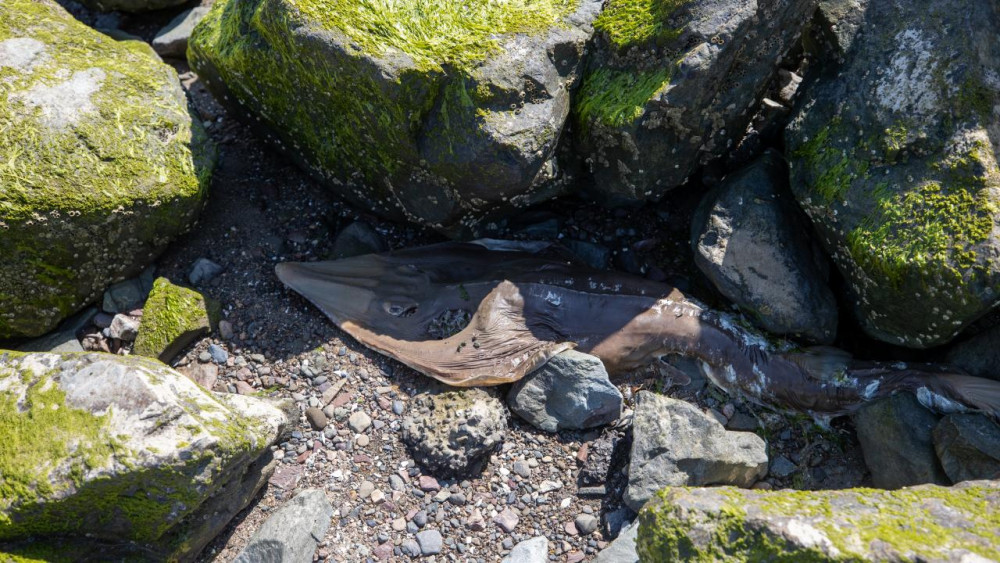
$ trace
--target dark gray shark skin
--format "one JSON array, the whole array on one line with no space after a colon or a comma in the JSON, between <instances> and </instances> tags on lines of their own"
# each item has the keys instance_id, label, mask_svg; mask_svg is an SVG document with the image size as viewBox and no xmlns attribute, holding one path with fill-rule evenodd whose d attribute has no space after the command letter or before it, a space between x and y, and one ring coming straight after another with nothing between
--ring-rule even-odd
<instances>
[{"instance_id":1,"label":"dark gray shark skin","mask_svg":"<svg viewBox=\"0 0 1000 563\"><path fill-rule=\"evenodd\" d=\"M983 411L994 418L1000 417L1000 382L965 375L950 366L861 361L834 347L798 349L785 342L772 342L733 316L709 310L670 286L623 273L592 270L572 263L558 247L542 243L484 240L471 243L447 243L326 262L278 264L275 271L281 281L313 303L339 327L371 349L395 359L428 376L454 386L497 385L516 381L564 350L573 348L599 357L612 375L644 366L666 355L677 354L697 359L707 377L722 389L774 408L806 412L821 420L848 413L867 401L902 391L913 392L924 405L939 412ZM442 319L462 319L449 336L438 331Z\"/></svg>"}]
</instances>

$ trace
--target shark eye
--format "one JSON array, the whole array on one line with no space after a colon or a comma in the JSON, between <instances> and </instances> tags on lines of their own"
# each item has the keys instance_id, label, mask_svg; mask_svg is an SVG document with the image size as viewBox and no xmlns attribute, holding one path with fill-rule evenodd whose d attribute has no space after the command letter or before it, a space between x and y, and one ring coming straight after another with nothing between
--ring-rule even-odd
<instances>
[{"instance_id":1,"label":"shark eye","mask_svg":"<svg viewBox=\"0 0 1000 563\"><path fill-rule=\"evenodd\" d=\"M407 299L399 298L393 298L383 302L383 307L386 313L395 317L405 318L415 314L418 308L417 303Z\"/></svg>"}]
</instances>

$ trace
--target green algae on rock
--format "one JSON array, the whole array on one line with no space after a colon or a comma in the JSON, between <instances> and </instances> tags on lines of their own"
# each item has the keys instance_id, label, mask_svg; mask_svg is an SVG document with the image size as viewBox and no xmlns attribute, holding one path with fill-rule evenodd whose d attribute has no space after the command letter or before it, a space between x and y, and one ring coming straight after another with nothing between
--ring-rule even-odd
<instances>
[{"instance_id":1,"label":"green algae on rock","mask_svg":"<svg viewBox=\"0 0 1000 563\"><path fill-rule=\"evenodd\" d=\"M657 200L666 192L685 183L702 163L726 155L742 138L782 58L792 48L815 7L816 0L769 0L755 3L742 0L610 0L594 24L596 31L592 55L573 103L574 145L591 177L589 191L613 202Z\"/></svg>"},{"instance_id":2,"label":"green algae on rock","mask_svg":"<svg viewBox=\"0 0 1000 563\"><path fill-rule=\"evenodd\" d=\"M133 354L154 358L168 362L194 340L209 333L218 322L221 310L218 303L194 290L175 285L165 278L158 278L155 282L145 305L139 331L133 349Z\"/></svg>"},{"instance_id":3,"label":"green algae on rock","mask_svg":"<svg viewBox=\"0 0 1000 563\"><path fill-rule=\"evenodd\" d=\"M950 488L930 485L895 490L851 489L836 491L761 491L730 488L667 488L660 491L640 512L637 550L641 561L753 562L758 561L816 562L899 561L986 561L1000 558L1000 481L969 481Z\"/></svg>"},{"instance_id":4,"label":"green algae on rock","mask_svg":"<svg viewBox=\"0 0 1000 563\"><path fill-rule=\"evenodd\" d=\"M786 133L793 192L812 220L825 247L846 280L853 311L870 337L918 349L944 344L1000 301L1000 241L997 224L1000 219L1000 172L995 155L1000 142L997 115L1000 99L1000 82L991 77L1000 62L995 5L988 1L923 0L908 4L900 11L892 1L872 0L860 17L867 32L853 39L843 63L816 81Z\"/></svg>"},{"instance_id":5,"label":"green algae on rock","mask_svg":"<svg viewBox=\"0 0 1000 563\"><path fill-rule=\"evenodd\" d=\"M189 43L189 61L216 96L257 125L287 154L340 196L392 219L412 220L452 234L474 229L484 218L549 199L563 189L553 155L569 110L569 100L600 0L515 0L500 3L483 0L460 3L444 1L279 0L219 1L196 28Z\"/></svg>"},{"instance_id":6,"label":"green algae on rock","mask_svg":"<svg viewBox=\"0 0 1000 563\"><path fill-rule=\"evenodd\" d=\"M146 44L136 41L118 42L83 25L51 0L11 0L0 3L0 257L0 339L44 334L64 318L95 299L108 284L136 274L174 238L192 226L206 194L215 154L197 118L193 120L174 70L161 62Z\"/></svg>"},{"instance_id":7,"label":"green algae on rock","mask_svg":"<svg viewBox=\"0 0 1000 563\"><path fill-rule=\"evenodd\" d=\"M0 351L0 545L32 538L70 538L136 544L164 558L178 558L205 545L226 522L207 517L221 508L217 502L234 489L240 489L250 466L260 458L283 431L286 421L282 411L256 400L237 396L223 398L210 395L186 378L154 360L98 354L55 354ZM252 499L252 493L228 513L227 520Z\"/></svg>"}]
</instances>

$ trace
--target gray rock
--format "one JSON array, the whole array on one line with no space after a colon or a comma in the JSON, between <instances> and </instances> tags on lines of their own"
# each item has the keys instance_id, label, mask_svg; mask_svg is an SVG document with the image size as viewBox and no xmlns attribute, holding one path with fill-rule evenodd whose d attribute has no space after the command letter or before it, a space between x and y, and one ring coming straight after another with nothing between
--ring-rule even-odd
<instances>
[{"instance_id":1,"label":"gray rock","mask_svg":"<svg viewBox=\"0 0 1000 563\"><path fill-rule=\"evenodd\" d=\"M334 510L323 489L305 489L273 513L254 534L247 545L235 559L233 563L257 563L265 561L279 561L283 563L311 563L319 541L325 534L330 525Z\"/></svg>"},{"instance_id":2,"label":"gray rock","mask_svg":"<svg viewBox=\"0 0 1000 563\"><path fill-rule=\"evenodd\" d=\"M416 540L410 539L406 539L401 545L401 550L403 553L412 557L417 557L421 555L420 547Z\"/></svg>"},{"instance_id":3,"label":"gray rock","mask_svg":"<svg viewBox=\"0 0 1000 563\"><path fill-rule=\"evenodd\" d=\"M112 314L127 313L133 310L142 308L153 286L155 267L150 266L138 277L115 283L106 289L103 296L102 307L103 311Z\"/></svg>"},{"instance_id":4,"label":"gray rock","mask_svg":"<svg viewBox=\"0 0 1000 563\"><path fill-rule=\"evenodd\" d=\"M793 462L783 455L780 455L771 460L769 468L769 474L781 478L787 477L797 471L798 467Z\"/></svg>"},{"instance_id":5,"label":"gray rock","mask_svg":"<svg viewBox=\"0 0 1000 563\"><path fill-rule=\"evenodd\" d=\"M978 479L1000 479L1000 426L981 414L952 414L944 417L933 430L934 446L946 474L954 483Z\"/></svg>"},{"instance_id":6,"label":"gray rock","mask_svg":"<svg viewBox=\"0 0 1000 563\"><path fill-rule=\"evenodd\" d=\"M198 258L192 266L188 276L189 282L193 285L202 285L207 283L223 272L224 268L220 265L206 258Z\"/></svg>"},{"instance_id":7,"label":"gray rock","mask_svg":"<svg viewBox=\"0 0 1000 563\"><path fill-rule=\"evenodd\" d=\"M994 561L998 529L995 516L1000 508L1000 481L973 481L950 487L925 485L894 491L877 491L870 489L803 491L792 490L776 491L743 490L730 487L664 489L639 514L637 552L641 561L717 561L721 552L731 561L930 561L947 562Z\"/></svg>"},{"instance_id":8,"label":"gray rock","mask_svg":"<svg viewBox=\"0 0 1000 563\"><path fill-rule=\"evenodd\" d=\"M657 490L667 486L735 485L748 487L766 474L768 465L765 442L754 433L728 431L715 419L703 413L694 405L642 390L637 396L633 426L633 438L628 487L624 496L625 503L637 512Z\"/></svg>"},{"instance_id":9,"label":"gray rock","mask_svg":"<svg viewBox=\"0 0 1000 563\"><path fill-rule=\"evenodd\" d=\"M26 531L23 536L7 527L4 541L16 541L29 535L55 546L59 536L86 543L90 537L107 540L107 551L97 559L117 559L115 550L137 542L149 549L144 558L163 560L190 560L250 502L271 473L269 448L289 424L283 411L257 399L208 393L188 379L156 361L138 357L123 358L107 354L64 354L0 352L0 405L11 404L11 397L20 397L26 409L5 413L21 423L8 428L14 443L34 444L14 451L13 471L3 475L7 483L46 483L45 487L8 488L0 514L2 522L17 522ZM82 499L88 494L99 495L110 506L127 506L131 509L115 512L115 518L94 518L93 504ZM156 494L135 494L139 491L175 491L166 497ZM32 416L35 409L45 409L47 416ZM75 559L80 553L70 552L65 557Z\"/></svg>"},{"instance_id":10,"label":"gray rock","mask_svg":"<svg viewBox=\"0 0 1000 563\"><path fill-rule=\"evenodd\" d=\"M209 11L209 7L195 7L178 15L156 34L152 42L153 49L163 57L185 58L189 38L195 26Z\"/></svg>"},{"instance_id":11,"label":"gray rock","mask_svg":"<svg viewBox=\"0 0 1000 563\"><path fill-rule=\"evenodd\" d=\"M117 314L113 318L108 330L110 338L116 338L125 341L131 342L135 340L140 326L140 321L124 314Z\"/></svg>"},{"instance_id":12,"label":"gray rock","mask_svg":"<svg viewBox=\"0 0 1000 563\"><path fill-rule=\"evenodd\" d=\"M545 364L514 384L507 396L507 402L512 411L536 427L549 432L555 432L565 429L582 429L600 426L613 422L620 416L623 398L617 388L612 384L601 360L593 356L571 350L556 355Z\"/></svg>"},{"instance_id":13,"label":"gray rock","mask_svg":"<svg viewBox=\"0 0 1000 563\"><path fill-rule=\"evenodd\" d=\"M562 241L562 243L572 254L578 258L585 264L595 269L602 270L609 269L611 258L611 251L605 246L585 241L574 240L570 240Z\"/></svg>"},{"instance_id":14,"label":"gray rock","mask_svg":"<svg viewBox=\"0 0 1000 563\"><path fill-rule=\"evenodd\" d=\"M217 364L225 364L229 357L227 350L221 346L214 344L210 344L207 350L211 357L211 360Z\"/></svg>"},{"instance_id":15,"label":"gray rock","mask_svg":"<svg viewBox=\"0 0 1000 563\"><path fill-rule=\"evenodd\" d=\"M660 5L651 10L636 10L628 0L611 0L594 25L598 30L580 89L575 94L573 110L576 121L574 147L592 177L592 190L612 201L656 200L669 190L682 185L703 162L725 155L741 140L786 52L796 45L800 34L815 9L816 0L697 0Z\"/></svg>"},{"instance_id":16,"label":"gray rock","mask_svg":"<svg viewBox=\"0 0 1000 563\"><path fill-rule=\"evenodd\" d=\"M598 529L599 521L597 517L591 514L584 513L577 516L574 521L574 524L580 535L589 535Z\"/></svg>"},{"instance_id":17,"label":"gray rock","mask_svg":"<svg viewBox=\"0 0 1000 563\"><path fill-rule=\"evenodd\" d=\"M972 375L991 379L1000 380L1000 325L995 325L973 336L954 345L948 352L947 361L963 369Z\"/></svg>"},{"instance_id":18,"label":"gray rock","mask_svg":"<svg viewBox=\"0 0 1000 563\"><path fill-rule=\"evenodd\" d=\"M747 167L726 177L721 185L704 198L692 222L692 245L696 265L723 295L742 309L758 326L774 334L797 337L815 343L830 344L836 335L837 303L826 281L828 266L821 250L810 241L809 226L787 188L788 172L780 153L769 151Z\"/></svg>"},{"instance_id":19,"label":"gray rock","mask_svg":"<svg viewBox=\"0 0 1000 563\"><path fill-rule=\"evenodd\" d=\"M940 418L922 406L911 393L900 393L863 406L852 416L865 461L872 476L872 482L876 487L892 489L928 483L946 485L951 484L942 468L935 451L932 434Z\"/></svg>"},{"instance_id":20,"label":"gray rock","mask_svg":"<svg viewBox=\"0 0 1000 563\"><path fill-rule=\"evenodd\" d=\"M441 552L443 540L441 533L437 530L424 530L416 534L416 539L419 545L420 553L425 556L437 554Z\"/></svg>"},{"instance_id":21,"label":"gray rock","mask_svg":"<svg viewBox=\"0 0 1000 563\"><path fill-rule=\"evenodd\" d=\"M305 410L305 415L312 428L317 431L322 430L326 427L328 421L326 416L321 409L314 407L310 407Z\"/></svg>"},{"instance_id":22,"label":"gray rock","mask_svg":"<svg viewBox=\"0 0 1000 563\"><path fill-rule=\"evenodd\" d=\"M420 394L412 399L408 410L402 421L402 439L409 448L417 462L431 471L438 477L465 477L479 472L484 467L490 456L501 444L507 429L506 413L503 404L499 399L482 389L472 388Z\"/></svg>"},{"instance_id":23,"label":"gray rock","mask_svg":"<svg viewBox=\"0 0 1000 563\"><path fill-rule=\"evenodd\" d=\"M83 352L84 350L77 336L81 329L90 324L98 314L97 307L90 307L61 323L58 329L49 334L22 345L17 349L24 352L51 352L55 353L78 352Z\"/></svg>"},{"instance_id":24,"label":"gray rock","mask_svg":"<svg viewBox=\"0 0 1000 563\"><path fill-rule=\"evenodd\" d=\"M593 563L639 563L639 558L636 549L636 541L640 522L636 521L624 528L615 540L603 550L599 552Z\"/></svg>"},{"instance_id":25,"label":"gray rock","mask_svg":"<svg viewBox=\"0 0 1000 563\"><path fill-rule=\"evenodd\" d=\"M381 236L366 222L357 221L352 223L339 232L335 238L332 253L333 257L339 259L387 251L387 247Z\"/></svg>"},{"instance_id":26,"label":"gray rock","mask_svg":"<svg viewBox=\"0 0 1000 563\"><path fill-rule=\"evenodd\" d=\"M494 519L494 523L505 532L509 533L513 532L519 522L520 518L517 512L509 507L503 509Z\"/></svg>"},{"instance_id":27,"label":"gray rock","mask_svg":"<svg viewBox=\"0 0 1000 563\"><path fill-rule=\"evenodd\" d=\"M349 416L348 423L349 428L356 433L362 433L370 427L372 423L370 416L363 411L356 411Z\"/></svg>"},{"instance_id":28,"label":"gray rock","mask_svg":"<svg viewBox=\"0 0 1000 563\"><path fill-rule=\"evenodd\" d=\"M538 536L530 539L519 542L500 563L546 563L548 560L548 539L542 536Z\"/></svg>"},{"instance_id":29,"label":"gray rock","mask_svg":"<svg viewBox=\"0 0 1000 563\"><path fill-rule=\"evenodd\" d=\"M993 232L1000 215L1000 181L995 154L1000 137L993 108L1000 103L1000 83L987 78L1000 66L1000 49L994 40L1000 29L993 0L922 0L901 5L891 0L868 0L860 16L860 30L839 65L833 65L807 87L785 135L792 190L844 278L850 304L864 331L873 338L908 347L923 348L944 344L998 303L1000 282L1000 241Z\"/></svg>"},{"instance_id":30,"label":"gray rock","mask_svg":"<svg viewBox=\"0 0 1000 563\"><path fill-rule=\"evenodd\" d=\"M564 187L551 181L559 172L554 159L558 139L569 114L570 94L577 82L585 47L592 33L591 23L602 5L599 0L581 0L569 14L533 6L502 21L487 14L483 4L468 4L469 14L458 19L442 14L457 27L432 48L391 35L374 35L364 26L338 24L338 18L311 19L310 13L328 13L322 2L310 0L293 8L286 3L240 2L241 9L227 9L232 0L218 2L209 16L196 28L188 47L191 66L220 99L227 99L243 113L256 114L292 157L344 198L389 218L416 221L453 234L473 228L484 216L513 211L554 197ZM238 34L218 33L219 28L240 29L259 24L261 41L237 41ZM343 21L380 17L359 1L356 14L345 15ZM265 5L272 17L250 21ZM285 64L287 60L309 61L305 66ZM453 47L448 36L464 38ZM476 25L462 30L465 19ZM434 7L426 19L435 22Z\"/></svg>"}]
</instances>

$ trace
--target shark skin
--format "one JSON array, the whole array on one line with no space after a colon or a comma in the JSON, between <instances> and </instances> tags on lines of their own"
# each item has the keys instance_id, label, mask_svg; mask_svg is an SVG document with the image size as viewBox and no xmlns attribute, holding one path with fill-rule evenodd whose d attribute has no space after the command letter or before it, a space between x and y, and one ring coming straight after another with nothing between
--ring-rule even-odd
<instances>
[{"instance_id":1,"label":"shark skin","mask_svg":"<svg viewBox=\"0 0 1000 563\"><path fill-rule=\"evenodd\" d=\"M850 412L865 402L903 391L914 393L922 404L938 412L981 412L1000 418L1000 382L966 375L948 365L889 363L853 359L847 352L831 347L796 348L791 343L769 340L734 316L709 310L671 286L627 274L594 270L574 263L561 247L544 243L485 240L468 243L453 242L324 262L277 264L275 273L284 284L314 304L340 328L366 346L446 384L461 387L498 385L517 381L564 350L573 349L599 357L611 375L638 368L675 353L697 360L709 380L728 392L774 408L808 413L821 421ZM441 332L442 319L452 320L450 330Z\"/></svg>"}]
</instances>

